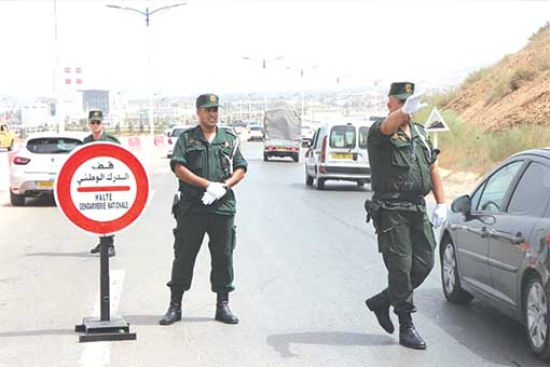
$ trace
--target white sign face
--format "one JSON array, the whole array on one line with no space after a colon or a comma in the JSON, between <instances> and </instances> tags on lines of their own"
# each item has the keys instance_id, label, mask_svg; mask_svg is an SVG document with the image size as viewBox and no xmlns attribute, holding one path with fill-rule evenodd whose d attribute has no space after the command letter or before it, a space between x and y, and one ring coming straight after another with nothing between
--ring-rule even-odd
<instances>
[{"instance_id":1,"label":"white sign face","mask_svg":"<svg viewBox=\"0 0 550 367\"><path fill-rule=\"evenodd\" d=\"M89 219L102 222L105 222L118 219L128 212L136 200L137 192L137 186L136 179L130 168L123 162L115 158L98 156L85 162L77 168L70 182L70 195L75 207L84 216Z\"/></svg>"},{"instance_id":2,"label":"white sign face","mask_svg":"<svg viewBox=\"0 0 550 367\"><path fill-rule=\"evenodd\" d=\"M425 127L427 131L435 132L440 131L449 131L449 128L447 124L444 120L438 109L434 107L431 112L425 124Z\"/></svg>"}]
</instances>

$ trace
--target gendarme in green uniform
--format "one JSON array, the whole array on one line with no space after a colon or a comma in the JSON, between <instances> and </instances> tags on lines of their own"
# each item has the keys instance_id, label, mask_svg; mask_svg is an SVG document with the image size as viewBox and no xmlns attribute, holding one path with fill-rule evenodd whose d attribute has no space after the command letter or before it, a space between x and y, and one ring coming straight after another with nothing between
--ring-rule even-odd
<instances>
[{"instance_id":1,"label":"gendarme in green uniform","mask_svg":"<svg viewBox=\"0 0 550 367\"><path fill-rule=\"evenodd\" d=\"M170 165L173 172L177 163L181 164L197 175L213 182L222 182L231 175L231 162L233 166L233 171L239 168L247 169L247 163L237 146L238 138L227 129L217 128L216 136L210 144L203 134L200 126L196 126L180 134L175 146ZM205 206L201 200L205 190L179 180L179 190L181 194L180 214L207 214L234 215L236 211L236 202L233 190L229 190L225 196L211 205ZM233 151L237 145L236 152ZM230 160L233 155L232 162Z\"/></svg>"},{"instance_id":2,"label":"gendarme in green uniform","mask_svg":"<svg viewBox=\"0 0 550 367\"><path fill-rule=\"evenodd\" d=\"M436 161L438 150L433 150L424 126L409 121L410 137L399 127L396 132L388 136L384 135L381 129L382 122L377 122L370 128L367 144L371 168L373 197L366 203L378 236L378 245L388 271L388 287L375 296L367 300L368 307L376 313L382 326L390 332L394 329L387 317L380 321L380 315L384 315L392 304L395 314L400 315L400 325L407 324L404 320L410 320L410 313L414 312L413 292L427 277L434 265L433 251L436 245L431 222L428 217L424 198L432 189L430 166ZM393 91L409 85L405 98L396 97L402 101L411 95L414 87L413 83L394 83L389 96L395 96L398 91ZM426 344L419 343L412 346L418 349L424 349Z\"/></svg>"},{"instance_id":3,"label":"gendarme in green uniform","mask_svg":"<svg viewBox=\"0 0 550 367\"><path fill-rule=\"evenodd\" d=\"M115 137L109 135L104 132L103 133L98 139L93 139L93 135L88 136L83 139L83 143L85 144L93 142L97 142L101 141L106 142L112 142L120 145L120 141Z\"/></svg>"}]
</instances>

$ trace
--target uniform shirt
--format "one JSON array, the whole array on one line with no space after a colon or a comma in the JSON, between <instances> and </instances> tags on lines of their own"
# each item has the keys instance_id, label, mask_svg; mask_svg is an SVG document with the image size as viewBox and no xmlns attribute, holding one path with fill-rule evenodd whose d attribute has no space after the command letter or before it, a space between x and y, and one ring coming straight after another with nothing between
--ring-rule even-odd
<instances>
[{"instance_id":1,"label":"uniform shirt","mask_svg":"<svg viewBox=\"0 0 550 367\"><path fill-rule=\"evenodd\" d=\"M430 165L435 162L438 150L432 151L432 147L424 127L411 121L410 125L411 137L410 139L400 127L393 135L387 136L382 133L380 129L382 122L376 122L370 128L367 142L370 165L371 165L372 188L375 193L402 193L427 195L432 189L430 173Z\"/></svg>"},{"instance_id":2,"label":"uniform shirt","mask_svg":"<svg viewBox=\"0 0 550 367\"><path fill-rule=\"evenodd\" d=\"M171 170L175 172L176 163L183 165L196 175L213 182L222 182L231 176L230 162L233 166L233 171L241 168L247 171L247 163L239 149L236 150L231 163L229 160L238 141L237 137L226 129L218 128L215 138L210 144L205 137L199 125L181 133L176 143L170 163ZM235 193L230 189L221 199L208 206L204 205L201 200L206 190L179 180L179 190L182 194L181 198L184 212L194 214L206 213L228 215L234 215L236 211Z\"/></svg>"},{"instance_id":3,"label":"uniform shirt","mask_svg":"<svg viewBox=\"0 0 550 367\"><path fill-rule=\"evenodd\" d=\"M87 144L88 143L101 141L108 142L112 142L118 144L120 144L120 141L118 139L103 132L103 133L99 139L93 139L93 134L91 134L83 139L83 144Z\"/></svg>"}]
</instances>

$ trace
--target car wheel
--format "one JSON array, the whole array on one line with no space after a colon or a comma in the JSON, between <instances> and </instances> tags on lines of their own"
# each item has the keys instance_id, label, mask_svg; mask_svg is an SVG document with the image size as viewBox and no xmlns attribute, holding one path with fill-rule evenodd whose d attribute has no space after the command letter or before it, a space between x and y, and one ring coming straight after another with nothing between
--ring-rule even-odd
<instances>
[{"instance_id":1,"label":"car wheel","mask_svg":"<svg viewBox=\"0 0 550 367\"><path fill-rule=\"evenodd\" d=\"M325 183L326 179L322 178L318 178L314 181L316 181L316 185L315 186L317 190L324 190L325 188Z\"/></svg>"},{"instance_id":2,"label":"car wheel","mask_svg":"<svg viewBox=\"0 0 550 367\"><path fill-rule=\"evenodd\" d=\"M365 183L364 181L361 180L357 181L358 188L359 187L364 187Z\"/></svg>"},{"instance_id":3,"label":"car wheel","mask_svg":"<svg viewBox=\"0 0 550 367\"><path fill-rule=\"evenodd\" d=\"M264 163L265 162L269 161L268 160L268 156L265 152L263 156Z\"/></svg>"},{"instance_id":4,"label":"car wheel","mask_svg":"<svg viewBox=\"0 0 550 367\"><path fill-rule=\"evenodd\" d=\"M466 304L472 301L473 297L471 294L462 289L460 282L454 244L450 238L446 236L441 244L442 251L441 252L441 272L443 291L447 300L454 303Z\"/></svg>"},{"instance_id":5,"label":"car wheel","mask_svg":"<svg viewBox=\"0 0 550 367\"><path fill-rule=\"evenodd\" d=\"M550 358L548 354L550 341L549 340L550 317L549 300L545 292L543 285L538 277L531 277L528 281L523 293L524 297L523 303L524 321L528 340L531 348L538 357Z\"/></svg>"},{"instance_id":6,"label":"car wheel","mask_svg":"<svg viewBox=\"0 0 550 367\"><path fill-rule=\"evenodd\" d=\"M305 182L307 186L312 186L313 184L314 178L307 173L307 170L305 173Z\"/></svg>"},{"instance_id":7,"label":"car wheel","mask_svg":"<svg viewBox=\"0 0 550 367\"><path fill-rule=\"evenodd\" d=\"M13 149L14 143L13 139L7 149L8 151L12 151Z\"/></svg>"},{"instance_id":8,"label":"car wheel","mask_svg":"<svg viewBox=\"0 0 550 367\"><path fill-rule=\"evenodd\" d=\"M294 154L292 158L293 158L294 162L299 162L299 154L297 153L295 154Z\"/></svg>"},{"instance_id":9,"label":"car wheel","mask_svg":"<svg viewBox=\"0 0 550 367\"><path fill-rule=\"evenodd\" d=\"M25 202L25 196L23 195L17 195L10 191L10 201L13 206L24 206Z\"/></svg>"}]
</instances>

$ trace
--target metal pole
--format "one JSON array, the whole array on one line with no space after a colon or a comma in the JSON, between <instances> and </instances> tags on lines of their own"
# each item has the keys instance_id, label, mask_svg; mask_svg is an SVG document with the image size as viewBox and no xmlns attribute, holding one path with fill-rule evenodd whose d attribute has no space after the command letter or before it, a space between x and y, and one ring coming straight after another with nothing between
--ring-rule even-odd
<instances>
[{"instance_id":1,"label":"metal pole","mask_svg":"<svg viewBox=\"0 0 550 367\"><path fill-rule=\"evenodd\" d=\"M148 53L147 51L148 69L148 76L149 98L149 113L148 115L149 119L150 131L150 135L154 135L154 118L153 101L152 68L151 63L152 65L151 58L151 44L152 32L149 25L149 10L147 7L146 12L146 16L147 38L147 45Z\"/></svg>"},{"instance_id":2,"label":"metal pole","mask_svg":"<svg viewBox=\"0 0 550 367\"><path fill-rule=\"evenodd\" d=\"M54 120L55 120L57 127L60 132L64 132L64 123L63 119L58 119L61 111L59 102L58 79L59 61L58 38L57 13L57 1L55 0L53 1L54 9L54 50L55 54L54 71L54 76L53 87L55 104L56 104Z\"/></svg>"},{"instance_id":3,"label":"metal pole","mask_svg":"<svg viewBox=\"0 0 550 367\"><path fill-rule=\"evenodd\" d=\"M110 321L110 281L109 274L108 237L102 235L100 238L100 305L101 321Z\"/></svg>"}]
</instances>

